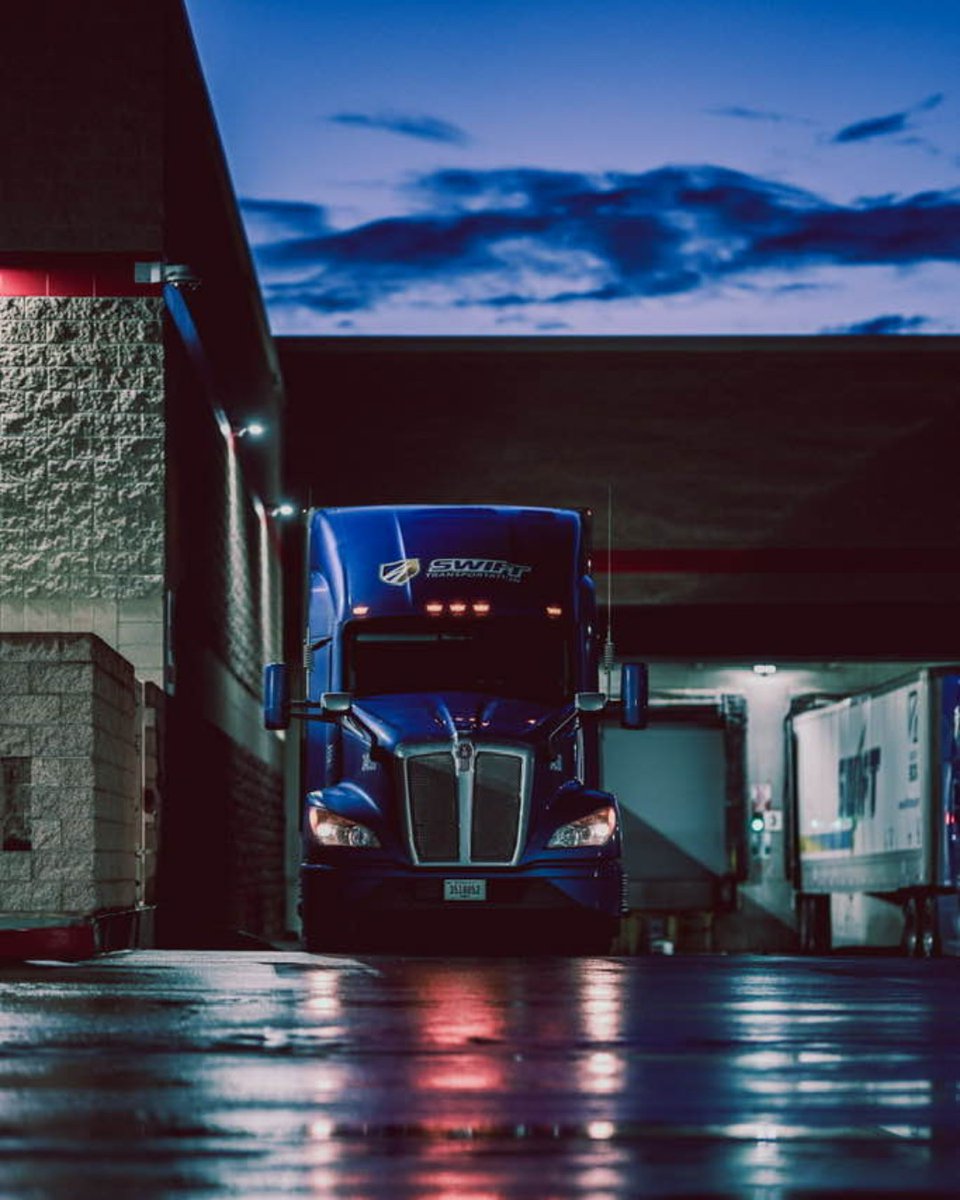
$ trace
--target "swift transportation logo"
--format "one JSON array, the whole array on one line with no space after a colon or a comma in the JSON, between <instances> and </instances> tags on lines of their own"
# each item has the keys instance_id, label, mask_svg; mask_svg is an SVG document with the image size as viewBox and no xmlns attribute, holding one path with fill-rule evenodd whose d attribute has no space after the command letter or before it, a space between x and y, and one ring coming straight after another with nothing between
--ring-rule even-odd
<instances>
[{"instance_id":1,"label":"swift transportation logo","mask_svg":"<svg viewBox=\"0 0 960 1200\"><path fill-rule=\"evenodd\" d=\"M525 575L532 571L532 566L514 564L501 560L481 558L450 557L433 559L429 564L426 574L429 579L468 579L501 580L516 583L523 581Z\"/></svg>"},{"instance_id":2,"label":"swift transportation logo","mask_svg":"<svg viewBox=\"0 0 960 1200\"><path fill-rule=\"evenodd\" d=\"M534 568L528 565L515 564L502 560L483 558L448 557L431 559L426 571L426 577L430 579L468 579L501 580L518 583ZM379 565L379 577L382 582L395 586L402 586L421 574L421 560L416 557Z\"/></svg>"},{"instance_id":3,"label":"swift transportation logo","mask_svg":"<svg viewBox=\"0 0 960 1200\"><path fill-rule=\"evenodd\" d=\"M417 576L421 569L420 560L416 558L409 558L390 563L379 565L379 577L382 582L395 586L402 586Z\"/></svg>"},{"instance_id":4,"label":"swift transportation logo","mask_svg":"<svg viewBox=\"0 0 960 1200\"><path fill-rule=\"evenodd\" d=\"M839 759L838 769L839 816L856 819L867 816L873 817L876 812L877 788L877 777L881 764L881 748L877 746L865 749L866 728L860 734L857 751L852 755Z\"/></svg>"}]
</instances>

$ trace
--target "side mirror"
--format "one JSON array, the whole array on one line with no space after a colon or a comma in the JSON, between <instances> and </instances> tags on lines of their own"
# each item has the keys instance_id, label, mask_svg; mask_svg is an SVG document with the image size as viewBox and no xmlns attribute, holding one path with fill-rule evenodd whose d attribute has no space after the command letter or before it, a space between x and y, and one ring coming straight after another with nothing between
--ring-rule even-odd
<instances>
[{"instance_id":1,"label":"side mirror","mask_svg":"<svg viewBox=\"0 0 960 1200\"><path fill-rule=\"evenodd\" d=\"M270 663L264 667L264 682L263 719L265 728L269 730L286 730L290 722L290 679L288 667L285 663Z\"/></svg>"},{"instance_id":2,"label":"side mirror","mask_svg":"<svg viewBox=\"0 0 960 1200\"><path fill-rule=\"evenodd\" d=\"M352 708L352 697L350 693L342 692L329 692L321 694L321 711L326 715L343 715L349 713Z\"/></svg>"},{"instance_id":3,"label":"side mirror","mask_svg":"<svg viewBox=\"0 0 960 1200\"><path fill-rule=\"evenodd\" d=\"M649 694L649 676L647 663L624 663L621 670L621 697L622 701L621 726L626 729L645 729L648 722Z\"/></svg>"},{"instance_id":4,"label":"side mirror","mask_svg":"<svg viewBox=\"0 0 960 1200\"><path fill-rule=\"evenodd\" d=\"M580 692L575 694L575 707L578 712L585 713L594 713L602 711L606 704L606 698L605 694L598 692Z\"/></svg>"}]
</instances>

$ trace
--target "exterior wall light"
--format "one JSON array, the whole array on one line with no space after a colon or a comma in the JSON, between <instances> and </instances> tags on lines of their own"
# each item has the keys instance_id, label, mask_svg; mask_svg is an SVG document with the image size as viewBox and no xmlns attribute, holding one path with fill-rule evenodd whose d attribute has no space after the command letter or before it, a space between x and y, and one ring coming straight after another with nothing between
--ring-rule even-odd
<instances>
[{"instance_id":1,"label":"exterior wall light","mask_svg":"<svg viewBox=\"0 0 960 1200\"><path fill-rule=\"evenodd\" d=\"M284 518L293 516L300 511L297 506L289 502L282 502L272 506L267 509L268 515L275 517L280 517Z\"/></svg>"},{"instance_id":2,"label":"exterior wall light","mask_svg":"<svg viewBox=\"0 0 960 1200\"><path fill-rule=\"evenodd\" d=\"M178 290L195 291L201 286L202 280L197 271L189 264L155 261L134 263L134 281L140 284L166 284Z\"/></svg>"},{"instance_id":3,"label":"exterior wall light","mask_svg":"<svg viewBox=\"0 0 960 1200\"><path fill-rule=\"evenodd\" d=\"M252 421L242 426L238 427L233 430L234 436L238 439L248 437L255 440L261 438L266 432L266 426L262 423L258 421Z\"/></svg>"}]
</instances>

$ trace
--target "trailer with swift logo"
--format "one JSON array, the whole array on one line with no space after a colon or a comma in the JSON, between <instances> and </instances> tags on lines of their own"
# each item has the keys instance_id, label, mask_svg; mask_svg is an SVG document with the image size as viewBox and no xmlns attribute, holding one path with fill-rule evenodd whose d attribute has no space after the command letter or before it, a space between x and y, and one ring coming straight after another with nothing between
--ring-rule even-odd
<instances>
[{"instance_id":1,"label":"trailer with swift logo","mask_svg":"<svg viewBox=\"0 0 960 1200\"><path fill-rule=\"evenodd\" d=\"M292 671L283 663L265 669L265 725L285 729L292 716L303 718L301 777L302 822L301 919L304 944L310 951L351 948L360 933L399 921L418 928L439 919L466 930L498 915L574 947L604 948L615 933L622 910L621 818L617 800L599 785L599 722L607 701L598 688L599 636L590 562L588 515L574 510L494 506L378 507L315 509L307 515L305 660L301 699L291 700ZM624 667L622 721L635 729L644 725L646 674L638 663Z\"/></svg>"},{"instance_id":2,"label":"trailer with swift logo","mask_svg":"<svg viewBox=\"0 0 960 1200\"><path fill-rule=\"evenodd\" d=\"M960 830L960 667L926 669L878 688L792 714L788 742L792 765L794 866L801 947L810 952L826 951L833 945L884 946L897 934L904 953L921 956L960 952Z\"/></svg>"}]
</instances>

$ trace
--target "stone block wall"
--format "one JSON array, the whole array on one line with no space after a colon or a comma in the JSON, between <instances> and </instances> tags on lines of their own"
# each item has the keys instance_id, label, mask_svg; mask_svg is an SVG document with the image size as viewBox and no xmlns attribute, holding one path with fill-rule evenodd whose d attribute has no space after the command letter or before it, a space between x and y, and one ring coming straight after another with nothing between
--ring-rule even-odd
<instances>
[{"instance_id":1,"label":"stone block wall","mask_svg":"<svg viewBox=\"0 0 960 1200\"><path fill-rule=\"evenodd\" d=\"M6 915L83 915L134 907L138 897L142 834L142 772L138 755L137 690L132 666L94 635L0 635L0 831L0 912Z\"/></svg>"},{"instance_id":2,"label":"stone block wall","mask_svg":"<svg viewBox=\"0 0 960 1200\"><path fill-rule=\"evenodd\" d=\"M165 453L162 300L156 296L90 297L0 296L0 594L0 632L93 631L133 663L141 680L163 681L163 588L165 553Z\"/></svg>"}]
</instances>

